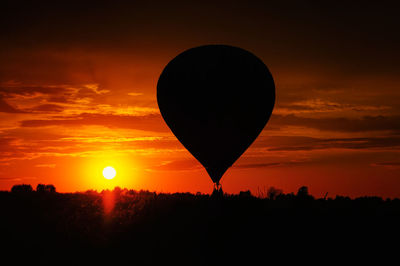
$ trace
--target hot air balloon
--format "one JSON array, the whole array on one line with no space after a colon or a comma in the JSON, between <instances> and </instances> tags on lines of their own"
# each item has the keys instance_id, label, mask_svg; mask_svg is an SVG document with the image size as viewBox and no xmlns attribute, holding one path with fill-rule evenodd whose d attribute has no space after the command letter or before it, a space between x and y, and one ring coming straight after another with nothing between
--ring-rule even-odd
<instances>
[{"instance_id":1,"label":"hot air balloon","mask_svg":"<svg viewBox=\"0 0 400 266\"><path fill-rule=\"evenodd\" d=\"M157 100L162 117L173 133L183 145L204 167L214 183L214 189L221 189L220 180L224 174L255 140L268 122L275 103L275 87L272 75L265 64L253 54L241 48L225 45L205 45L187 50L178 55L168 63L160 75L157 85Z\"/></svg>"}]
</instances>

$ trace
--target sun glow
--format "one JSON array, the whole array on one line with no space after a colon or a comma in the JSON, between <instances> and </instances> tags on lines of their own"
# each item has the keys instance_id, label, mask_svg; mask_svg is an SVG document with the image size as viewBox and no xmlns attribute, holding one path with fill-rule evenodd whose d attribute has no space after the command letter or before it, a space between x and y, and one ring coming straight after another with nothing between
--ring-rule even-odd
<instances>
[{"instance_id":1,"label":"sun glow","mask_svg":"<svg viewBox=\"0 0 400 266\"><path fill-rule=\"evenodd\" d=\"M103 174L104 178L109 179L109 180L114 178L116 175L116 171L113 167L109 166L108 166L103 169Z\"/></svg>"},{"instance_id":2,"label":"sun glow","mask_svg":"<svg viewBox=\"0 0 400 266\"><path fill-rule=\"evenodd\" d=\"M106 155L100 154L98 156L91 158L87 158L80 168L82 169L80 183L82 190L89 190L91 189L100 191L108 189L112 190L116 187L133 189L139 186L143 172L140 171L135 160L131 158L127 158L114 153L108 150Z\"/></svg>"}]
</instances>

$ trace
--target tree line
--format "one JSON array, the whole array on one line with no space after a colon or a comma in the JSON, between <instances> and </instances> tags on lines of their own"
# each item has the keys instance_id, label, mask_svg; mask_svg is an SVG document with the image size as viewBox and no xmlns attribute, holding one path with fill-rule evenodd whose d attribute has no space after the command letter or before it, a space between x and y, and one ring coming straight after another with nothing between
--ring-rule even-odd
<instances>
[{"instance_id":1,"label":"tree line","mask_svg":"<svg viewBox=\"0 0 400 266\"><path fill-rule=\"evenodd\" d=\"M29 184L17 184L19 185L15 185L11 188L11 192L16 193L30 192L34 191L31 185ZM36 192L42 192L55 193L56 191L56 189L54 185L50 184L38 184L36 187Z\"/></svg>"}]
</instances>

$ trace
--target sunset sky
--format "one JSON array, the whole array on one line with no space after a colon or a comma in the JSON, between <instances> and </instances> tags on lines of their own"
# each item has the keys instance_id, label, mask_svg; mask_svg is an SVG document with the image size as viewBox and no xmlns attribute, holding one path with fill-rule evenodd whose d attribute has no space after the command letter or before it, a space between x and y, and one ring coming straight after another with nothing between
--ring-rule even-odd
<instances>
[{"instance_id":1,"label":"sunset sky","mask_svg":"<svg viewBox=\"0 0 400 266\"><path fill-rule=\"evenodd\" d=\"M212 192L212 182L203 168L176 139L164 122L159 112L156 99L156 85L160 74L167 63L179 53L192 47L207 44L227 44L243 48L257 55L269 68L275 80L276 102L270 121L260 136L224 176L221 183L225 192L234 193L249 189L256 195L271 186L295 193L300 186L306 185L314 196L321 197L327 192L333 197L337 194L351 196L376 195L386 197L400 197L400 42L398 10L388 1L379 1L374 4L358 1L276 1L272 4L249 1L187 1L183 3L167 1L112 1L104 2L62 1L5 1L1 3L0 54L0 190L9 190L14 184L27 183L35 187L39 183L54 184L59 192L84 191L90 189L100 190L116 186L162 192ZM113 180L107 180L101 175L105 166L113 166L118 174Z\"/></svg>"}]
</instances>

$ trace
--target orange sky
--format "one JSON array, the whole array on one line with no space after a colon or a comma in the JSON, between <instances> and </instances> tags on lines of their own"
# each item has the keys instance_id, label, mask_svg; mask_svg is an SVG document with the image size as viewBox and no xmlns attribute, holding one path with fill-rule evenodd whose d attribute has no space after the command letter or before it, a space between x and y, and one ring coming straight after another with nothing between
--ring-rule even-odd
<instances>
[{"instance_id":1,"label":"orange sky","mask_svg":"<svg viewBox=\"0 0 400 266\"><path fill-rule=\"evenodd\" d=\"M176 4L98 4L94 6L80 3L54 4L44 2L40 4L17 6L10 2L4 17L0 45L0 189L5 190L20 182L35 185L39 183L54 184L58 191L65 192L121 187L169 192L182 191L210 193L212 189L212 182L203 168L174 137L160 116L156 100L156 84L163 67L177 54L191 47L213 43L222 43L242 47L260 57L269 68L275 80L276 90L276 104L271 118L261 135L225 175L222 180L224 191L234 193L249 189L256 194L272 185L290 193L305 184L315 197L322 197L327 191L331 197L337 194L353 196L376 195L387 197L400 197L400 120L399 37L396 30L399 25L394 12L389 6L357 5L336 3L331 5L286 3L273 5L229 2L223 4L191 3L184 6ZM117 169L117 177L111 181L102 178L102 168L111 164Z\"/></svg>"}]
</instances>

